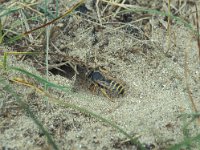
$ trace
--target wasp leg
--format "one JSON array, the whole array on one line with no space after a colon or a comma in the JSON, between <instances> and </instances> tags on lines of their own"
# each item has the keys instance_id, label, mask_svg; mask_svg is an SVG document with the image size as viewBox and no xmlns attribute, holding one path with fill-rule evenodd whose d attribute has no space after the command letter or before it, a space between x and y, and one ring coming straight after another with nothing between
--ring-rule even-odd
<instances>
[{"instance_id":1,"label":"wasp leg","mask_svg":"<svg viewBox=\"0 0 200 150\"><path fill-rule=\"evenodd\" d=\"M112 99L107 93L105 89L102 88L100 89L104 96L108 98L109 100L114 101Z\"/></svg>"},{"instance_id":2,"label":"wasp leg","mask_svg":"<svg viewBox=\"0 0 200 150\"><path fill-rule=\"evenodd\" d=\"M96 93L98 85L96 84L94 84L93 89L92 93L93 91L93 94Z\"/></svg>"},{"instance_id":3,"label":"wasp leg","mask_svg":"<svg viewBox=\"0 0 200 150\"><path fill-rule=\"evenodd\" d=\"M97 89L97 85L95 84L91 84L89 87L89 89L93 94L96 93Z\"/></svg>"}]
</instances>

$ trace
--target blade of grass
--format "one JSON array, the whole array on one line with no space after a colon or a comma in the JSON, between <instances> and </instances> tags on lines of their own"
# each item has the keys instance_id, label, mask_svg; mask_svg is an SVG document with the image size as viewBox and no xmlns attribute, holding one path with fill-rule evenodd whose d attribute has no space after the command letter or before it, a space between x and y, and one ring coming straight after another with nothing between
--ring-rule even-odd
<instances>
[{"instance_id":1,"label":"blade of grass","mask_svg":"<svg viewBox=\"0 0 200 150\"><path fill-rule=\"evenodd\" d=\"M197 37L197 44L199 51L199 61L200 59L200 42L199 29L199 21L198 10L197 5L195 2L196 16L196 20L197 32L198 36Z\"/></svg>"},{"instance_id":2,"label":"blade of grass","mask_svg":"<svg viewBox=\"0 0 200 150\"><path fill-rule=\"evenodd\" d=\"M102 0L102 1L112 5L116 5L116 6L124 8L126 10L120 11L120 13L129 12L142 12L154 15L166 16L172 18L170 19L174 19L177 23L182 24L189 29L196 35L196 31L193 27L192 24L188 23L188 22L181 18L168 13L159 11L154 9L144 8L143 7L137 8L135 6L133 7L132 5L122 4L114 2L113 2L106 0Z\"/></svg>"},{"instance_id":3,"label":"blade of grass","mask_svg":"<svg viewBox=\"0 0 200 150\"><path fill-rule=\"evenodd\" d=\"M59 8L59 4L58 0L56 0L56 12L55 16L58 17Z\"/></svg>"},{"instance_id":4,"label":"blade of grass","mask_svg":"<svg viewBox=\"0 0 200 150\"><path fill-rule=\"evenodd\" d=\"M0 14L0 18L4 16L8 15L17 11L21 9L20 7L15 7L17 8L10 8L1 12L3 14Z\"/></svg>"},{"instance_id":5,"label":"blade of grass","mask_svg":"<svg viewBox=\"0 0 200 150\"><path fill-rule=\"evenodd\" d=\"M2 78L0 78L0 82L1 80L0 84L2 84L3 88L3 90L10 94L11 96L15 98L15 99L18 103L23 110L24 108L24 112L25 110L28 115L29 113L29 115L33 121L44 134L46 137L49 144L56 150L58 150L58 147L53 140L48 131L44 128L42 124L33 113L29 108L29 107L26 103L22 101L19 95L14 91L10 85L5 83L6 82L1 82L6 80L5 78L5 80Z\"/></svg>"},{"instance_id":6,"label":"blade of grass","mask_svg":"<svg viewBox=\"0 0 200 150\"><path fill-rule=\"evenodd\" d=\"M129 139L130 139L131 143L135 145L139 150L145 150L145 149L141 143L136 139L138 138L134 138L121 128L114 123L103 117L86 109L82 107L79 107L73 104L66 103L58 99L53 99L49 100L61 106L63 106L67 108L69 107L75 110L77 110L81 112L82 113L90 115L98 120L99 120L105 123L110 125L110 126L114 128L124 135Z\"/></svg>"},{"instance_id":7,"label":"blade of grass","mask_svg":"<svg viewBox=\"0 0 200 150\"><path fill-rule=\"evenodd\" d=\"M22 17L21 18L22 21L24 25L23 29L24 27L26 30L26 31L30 30L30 27L28 23L27 18L25 14L26 14L26 12L22 10L20 10L20 13ZM34 40L34 39L32 35L32 34L27 35L29 36L29 39L32 44Z\"/></svg>"},{"instance_id":8,"label":"blade of grass","mask_svg":"<svg viewBox=\"0 0 200 150\"><path fill-rule=\"evenodd\" d=\"M4 53L3 60L3 69L6 70L7 68L7 53Z\"/></svg>"},{"instance_id":9,"label":"blade of grass","mask_svg":"<svg viewBox=\"0 0 200 150\"><path fill-rule=\"evenodd\" d=\"M48 78L49 74L49 65L48 61L49 57L49 39L50 31L50 27L49 25L46 29L46 48L45 53L46 51L45 59L46 73L46 78L48 82L48 80L49 76ZM46 87L45 89L47 90L49 88Z\"/></svg>"},{"instance_id":10,"label":"blade of grass","mask_svg":"<svg viewBox=\"0 0 200 150\"><path fill-rule=\"evenodd\" d=\"M9 55L33 55L41 53L39 52L3 52L3 56L4 54L3 59L3 67L5 71L7 68L7 59Z\"/></svg>"},{"instance_id":11,"label":"blade of grass","mask_svg":"<svg viewBox=\"0 0 200 150\"><path fill-rule=\"evenodd\" d=\"M198 134L198 135L194 137L188 138L178 144L176 144L170 147L168 150L181 150L182 148L186 148L190 146L192 143L196 142L200 142L200 134Z\"/></svg>"},{"instance_id":12,"label":"blade of grass","mask_svg":"<svg viewBox=\"0 0 200 150\"><path fill-rule=\"evenodd\" d=\"M14 79L12 81L19 83L24 85L35 89L35 90L41 94L42 94L47 97L49 101L62 107L68 108L68 107L78 111L80 112L91 116L98 120L99 120L109 125L117 130L128 138L130 139L131 143L135 145L139 150L145 150L143 146L137 139L138 138L134 138L131 136L125 131L114 123L95 113L86 109L87 108L80 107L73 104L66 103L59 99L55 98L48 93L44 90L35 86L32 84L22 80Z\"/></svg>"},{"instance_id":13,"label":"blade of grass","mask_svg":"<svg viewBox=\"0 0 200 150\"><path fill-rule=\"evenodd\" d=\"M1 17L0 19L0 45L3 41L3 28L1 20Z\"/></svg>"},{"instance_id":14,"label":"blade of grass","mask_svg":"<svg viewBox=\"0 0 200 150\"><path fill-rule=\"evenodd\" d=\"M47 89L48 88L52 88L57 89L72 95L72 94L77 96L81 99L83 99L83 96L80 94L75 93L77 94L75 94L71 89L73 88L69 86L64 86L58 85L48 81L45 79L43 79L43 78L29 72L23 69L15 67L8 67L8 69L17 71L31 78L33 78L40 83Z\"/></svg>"},{"instance_id":15,"label":"blade of grass","mask_svg":"<svg viewBox=\"0 0 200 150\"><path fill-rule=\"evenodd\" d=\"M62 15L51 21L47 22L47 23L33 29L29 31L25 32L21 34L11 38L9 41L10 44L16 41L17 40L21 39L21 38L26 36L34 31L38 30L47 26L57 21L58 20L63 18L69 14L84 2L86 0L81 0L73 6Z\"/></svg>"},{"instance_id":16,"label":"blade of grass","mask_svg":"<svg viewBox=\"0 0 200 150\"><path fill-rule=\"evenodd\" d=\"M198 113L198 110L196 106L195 101L193 98L191 88L190 87L188 79L189 81L189 75L188 60L188 53L187 49L185 49L185 53L184 66L184 70L185 82L186 88L190 102L191 102L193 111L196 113ZM200 118L198 118L198 123L200 126Z\"/></svg>"},{"instance_id":17,"label":"blade of grass","mask_svg":"<svg viewBox=\"0 0 200 150\"><path fill-rule=\"evenodd\" d=\"M6 29L4 29L3 38L7 36L7 38L9 41L10 37L6 35L8 35L8 33L14 34L12 35L17 35L14 37L16 37L15 41L16 40L20 39L21 36L19 34L15 29L17 27L23 24L23 22L19 19L18 19L16 20L12 23L9 25L9 29L4 28ZM37 18L39 16L34 17L36 16L29 18L28 17L27 21L38 21ZM6 45L8 43L7 40L4 40L4 44L6 41ZM13 29L14 27L14 31Z\"/></svg>"},{"instance_id":18,"label":"blade of grass","mask_svg":"<svg viewBox=\"0 0 200 150\"><path fill-rule=\"evenodd\" d=\"M42 7L42 6L39 6L40 12L44 12L46 17L47 15L49 19L55 19L55 18L54 14L47 10L45 10L47 9Z\"/></svg>"},{"instance_id":19,"label":"blade of grass","mask_svg":"<svg viewBox=\"0 0 200 150\"><path fill-rule=\"evenodd\" d=\"M14 67L10 67L7 69L15 70L20 72L28 76L33 78L44 85L47 85L47 87L58 88L58 89L63 91L66 92L70 92L70 88L65 86L61 86L50 82L42 78L27 71L20 68Z\"/></svg>"},{"instance_id":20,"label":"blade of grass","mask_svg":"<svg viewBox=\"0 0 200 150\"><path fill-rule=\"evenodd\" d=\"M170 19L171 13L170 7L171 1L172 0L168 0L168 18L167 29L168 37L167 35L168 45L168 52L170 48L171 35L170 32L171 34L170 27L170 23L171 17Z\"/></svg>"}]
</instances>

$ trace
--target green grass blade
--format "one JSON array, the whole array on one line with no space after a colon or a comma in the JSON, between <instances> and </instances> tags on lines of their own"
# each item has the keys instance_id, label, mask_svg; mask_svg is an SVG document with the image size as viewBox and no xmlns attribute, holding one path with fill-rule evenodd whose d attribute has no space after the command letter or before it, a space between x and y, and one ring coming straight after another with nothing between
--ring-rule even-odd
<instances>
[{"instance_id":1,"label":"green grass blade","mask_svg":"<svg viewBox=\"0 0 200 150\"><path fill-rule=\"evenodd\" d=\"M53 102L60 104L59 105L66 107L69 107L75 110L77 110L81 112L82 113L90 115L96 119L101 121L105 123L110 125L110 126L114 128L124 135L129 139L130 139L131 143L136 146L139 150L145 150L145 149L141 143L135 138L134 138L121 128L114 123L106 119L101 116L94 113L84 108L80 107L77 106L72 104L66 103L62 102L64 101L57 100Z\"/></svg>"},{"instance_id":2,"label":"green grass blade","mask_svg":"<svg viewBox=\"0 0 200 150\"><path fill-rule=\"evenodd\" d=\"M7 53L4 53L3 60L3 67L6 71L7 67Z\"/></svg>"},{"instance_id":3,"label":"green grass blade","mask_svg":"<svg viewBox=\"0 0 200 150\"><path fill-rule=\"evenodd\" d=\"M44 85L45 86L46 85L48 87L57 88L63 91L68 92L70 91L70 87L62 86L52 83L44 79L43 78L33 74L27 71L20 68L14 67L10 67L9 69L15 70L20 72L28 76L33 78Z\"/></svg>"},{"instance_id":4,"label":"green grass blade","mask_svg":"<svg viewBox=\"0 0 200 150\"><path fill-rule=\"evenodd\" d=\"M3 27L1 21L1 17L0 19L0 45L3 41Z\"/></svg>"},{"instance_id":5,"label":"green grass blade","mask_svg":"<svg viewBox=\"0 0 200 150\"><path fill-rule=\"evenodd\" d=\"M25 36L33 32L34 31L38 30L47 26L65 17L73 12L73 10L74 10L82 4L85 0L81 0L73 6L62 15L56 18L51 21L47 22L47 23L35 28L31 30L21 34L14 37L9 40L10 41L9 44L11 44L17 40L20 39Z\"/></svg>"},{"instance_id":6,"label":"green grass blade","mask_svg":"<svg viewBox=\"0 0 200 150\"><path fill-rule=\"evenodd\" d=\"M42 124L33 113L29 108L29 107L26 103L22 101L19 95L14 91L10 85L5 83L6 82L2 82L2 81L6 81L6 78L5 80L1 78L0 80L0 84L3 84L0 86L3 86L3 90L10 94L11 94L12 97L14 97L20 106L21 108L25 110L27 114L29 114L31 118L38 127L44 134L47 138L48 143L56 150L58 150L58 147L53 140L50 135L48 131L44 128Z\"/></svg>"},{"instance_id":7,"label":"green grass blade","mask_svg":"<svg viewBox=\"0 0 200 150\"><path fill-rule=\"evenodd\" d=\"M171 14L170 14L167 12L162 12L157 10L151 9L146 9L142 8L138 9L132 8L124 8L126 9L119 12L121 13L128 12L132 12L141 13L141 12L154 15L162 16L166 17L165 16L169 17L174 20L179 24L182 24L189 29L194 32L195 32L197 31L193 28L192 24L189 23L183 19L177 16L175 16Z\"/></svg>"},{"instance_id":8,"label":"green grass blade","mask_svg":"<svg viewBox=\"0 0 200 150\"><path fill-rule=\"evenodd\" d=\"M8 15L17 11L21 9L20 7L16 8L10 8L4 11L1 11L0 16L0 18L4 16ZM2 14L1 15L1 13L2 13Z\"/></svg>"},{"instance_id":9,"label":"green grass blade","mask_svg":"<svg viewBox=\"0 0 200 150\"><path fill-rule=\"evenodd\" d=\"M77 110L85 114L89 114L90 115L98 120L99 120L110 125L112 127L119 131L119 132L123 134L128 138L129 138L132 143L142 150L144 149L144 148L140 142L136 139L135 139L126 132L121 128L112 122L102 117L101 116L94 113L84 108L79 107L73 104L65 103L64 102L57 99L55 100L51 100L55 103L61 105L59 106L69 107L75 110ZM60 90L66 89L66 87L60 86L53 83L51 83L44 79L40 77L26 71L20 68L14 67L9 68L20 72L27 75L27 76L32 77L45 85L47 85L51 87L58 88ZM51 95L50 97L49 95L49 99L52 99Z\"/></svg>"},{"instance_id":10,"label":"green grass blade","mask_svg":"<svg viewBox=\"0 0 200 150\"><path fill-rule=\"evenodd\" d=\"M188 138L178 144L176 144L169 148L169 150L179 150L183 148L187 148L192 146L189 146L193 144L192 143L196 142L200 142L200 134L198 134L198 135L194 137Z\"/></svg>"}]
</instances>

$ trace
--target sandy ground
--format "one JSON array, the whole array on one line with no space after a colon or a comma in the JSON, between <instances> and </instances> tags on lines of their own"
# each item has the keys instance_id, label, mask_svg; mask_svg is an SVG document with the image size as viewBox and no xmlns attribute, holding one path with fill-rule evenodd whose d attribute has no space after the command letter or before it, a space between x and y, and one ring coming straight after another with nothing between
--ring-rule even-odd
<instances>
[{"instance_id":1,"label":"sandy ground","mask_svg":"<svg viewBox=\"0 0 200 150\"><path fill-rule=\"evenodd\" d=\"M64 101L87 109L100 115L105 118L114 122L128 133L139 137L140 142L150 145L155 145L155 149L165 149L170 145L180 142L184 139L182 128L185 123L181 114L191 113L194 112L186 87L185 70L186 63L188 67L189 76L187 80L191 89L193 98L199 111L200 105L199 99L200 93L198 49L196 41L191 31L182 25L171 25L171 35L169 40L166 29L159 26L159 19L152 19L151 22L152 27L147 39L141 28L130 23L119 29L112 27L109 23L103 28L96 32L97 43L93 44L94 37L92 35L94 24L79 18L72 16L69 22L65 23L58 38L51 40L61 51L66 53L71 56L76 56L85 62L88 52L90 58L94 58L96 52L97 64L105 66L111 70L109 71L119 79L125 81L127 89L124 97L117 98L113 98L113 102L100 94L94 94L88 90L76 87L76 92L65 93L53 91L54 95ZM108 125L89 116L69 108L64 108L48 102L48 100L32 89L20 85L14 84L13 86L20 95L29 105L31 109L41 122L47 128L60 149L74 150L79 149L84 150L132 149L136 149L135 146L125 141L127 140L123 135ZM49 149L48 144L44 135L33 122L30 117L15 104L14 99L5 93L3 93L1 99L2 103L0 119L0 147L5 147L15 149ZM44 76L30 65L30 61L20 62L15 59L10 57L10 64L16 65L38 75ZM49 80L55 83L67 85L73 88L73 83L68 79L58 75L50 75ZM199 125L195 121L189 127L189 131L191 135L196 135L199 131ZM73 32L73 37L68 29L70 26ZM9 76L16 76L16 72L12 72ZM130 28L138 33L130 33ZM55 50L50 46L50 53ZM82 23L82 26L75 25Z\"/></svg>"}]
</instances>

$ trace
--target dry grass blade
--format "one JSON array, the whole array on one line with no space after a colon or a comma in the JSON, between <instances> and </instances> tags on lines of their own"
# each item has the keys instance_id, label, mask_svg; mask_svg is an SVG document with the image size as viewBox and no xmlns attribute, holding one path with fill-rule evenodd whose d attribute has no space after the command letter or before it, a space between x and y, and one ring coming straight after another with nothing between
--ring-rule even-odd
<instances>
[{"instance_id":1,"label":"dry grass blade","mask_svg":"<svg viewBox=\"0 0 200 150\"><path fill-rule=\"evenodd\" d=\"M107 3L113 5L124 8L128 9L131 8L135 8L139 9L140 8L144 8L137 5L130 5L121 3L111 2L113 1L102 0L102 1Z\"/></svg>"},{"instance_id":2,"label":"dry grass blade","mask_svg":"<svg viewBox=\"0 0 200 150\"><path fill-rule=\"evenodd\" d=\"M38 11L37 10L32 8L31 6L38 4L36 3L27 4L20 2L18 3L23 6L25 8L29 9L34 12L42 16L44 16L44 14Z\"/></svg>"},{"instance_id":3,"label":"dry grass blade","mask_svg":"<svg viewBox=\"0 0 200 150\"><path fill-rule=\"evenodd\" d=\"M169 35L171 35L170 32L171 34L170 28L170 24L171 16L170 18L171 14L170 7L171 0L168 0L168 21L167 26L168 40L168 51L170 47L171 36Z\"/></svg>"},{"instance_id":4,"label":"dry grass blade","mask_svg":"<svg viewBox=\"0 0 200 150\"><path fill-rule=\"evenodd\" d=\"M86 0L80 0L80 2L79 2L73 6L62 15L51 21L50 21L47 23L43 25L33 29L22 34L25 36L31 33L32 32L45 27L51 24L64 17L70 13L85 1Z\"/></svg>"},{"instance_id":5,"label":"dry grass blade","mask_svg":"<svg viewBox=\"0 0 200 150\"><path fill-rule=\"evenodd\" d=\"M119 8L121 7L117 8L116 13L115 11L114 17L116 17L116 16L120 10L122 8ZM126 0L124 0L120 3L123 5L124 4Z\"/></svg>"},{"instance_id":6,"label":"dry grass blade","mask_svg":"<svg viewBox=\"0 0 200 150\"><path fill-rule=\"evenodd\" d=\"M3 52L3 68L6 69L7 67L7 59L9 55L33 55L40 54L40 52Z\"/></svg>"},{"instance_id":7,"label":"dry grass blade","mask_svg":"<svg viewBox=\"0 0 200 150\"><path fill-rule=\"evenodd\" d=\"M196 19L197 33L197 43L199 51L199 61L200 59L200 43L199 30L199 21L198 17L199 19L198 14L198 10L197 5L195 2L196 15Z\"/></svg>"},{"instance_id":8,"label":"dry grass blade","mask_svg":"<svg viewBox=\"0 0 200 150\"><path fill-rule=\"evenodd\" d=\"M55 22L71 13L72 11L82 4L85 0L81 0L73 6L62 15L51 21L50 21L47 23L33 29L23 33L14 37L10 39L10 43L12 43L17 40L22 38L23 37L27 36L28 35L34 31L38 30L47 26Z\"/></svg>"},{"instance_id":9,"label":"dry grass blade","mask_svg":"<svg viewBox=\"0 0 200 150\"><path fill-rule=\"evenodd\" d=\"M192 96L192 92L189 85L188 78L189 73L188 68L188 53L186 49L185 51L185 57L184 72L185 78L186 88L189 98L192 104L192 107L196 114L197 112L198 114L198 109L197 108L194 100ZM200 126L200 118L198 118L198 122Z\"/></svg>"},{"instance_id":10,"label":"dry grass blade","mask_svg":"<svg viewBox=\"0 0 200 150\"><path fill-rule=\"evenodd\" d=\"M38 127L45 135L47 138L47 142L48 140L49 145L51 145L53 149L57 150L59 149L55 142L54 141L49 133L43 125L38 119L35 115L30 109L28 104L27 104L22 100L21 99L19 95L15 92L9 84L3 82L7 80L4 80L6 79L0 78L0 82L2 88L3 86L3 90L11 94L12 98L13 96L19 104L22 109L24 109L24 111L26 111L30 116L30 117L33 121Z\"/></svg>"},{"instance_id":11,"label":"dry grass blade","mask_svg":"<svg viewBox=\"0 0 200 150\"><path fill-rule=\"evenodd\" d=\"M99 21L99 22L102 26L102 21L100 12L99 8L98 4L99 6L99 0L97 0L96 5L97 14Z\"/></svg>"},{"instance_id":12,"label":"dry grass blade","mask_svg":"<svg viewBox=\"0 0 200 150\"><path fill-rule=\"evenodd\" d=\"M79 107L73 104L63 102L63 101L57 98L56 98L41 88L39 88L35 85L24 80L20 78L14 78L9 80L19 84L35 89L37 92L47 97L49 101L60 106L69 107L73 109L77 110L83 113L88 114L97 119L103 122L108 124L114 128L116 129L127 137L137 148L141 150L145 150L145 149L141 143L136 139L138 138L134 138L121 128L114 123L102 117L101 116L86 109L81 107Z\"/></svg>"},{"instance_id":13,"label":"dry grass blade","mask_svg":"<svg viewBox=\"0 0 200 150\"><path fill-rule=\"evenodd\" d=\"M43 94L43 90L40 88L39 88L32 84L28 82L21 78L17 77L14 78L9 80L11 81L19 84L23 84L24 85L32 88L36 90L38 93Z\"/></svg>"},{"instance_id":14,"label":"dry grass blade","mask_svg":"<svg viewBox=\"0 0 200 150\"><path fill-rule=\"evenodd\" d=\"M30 30L30 27L27 20L26 16L23 11L22 9L20 12L20 13L22 17L21 21L22 20L23 23L24 21L24 25L27 32L28 31ZM30 34L28 35L31 43L33 43L34 39L32 35L33 34Z\"/></svg>"}]
</instances>

